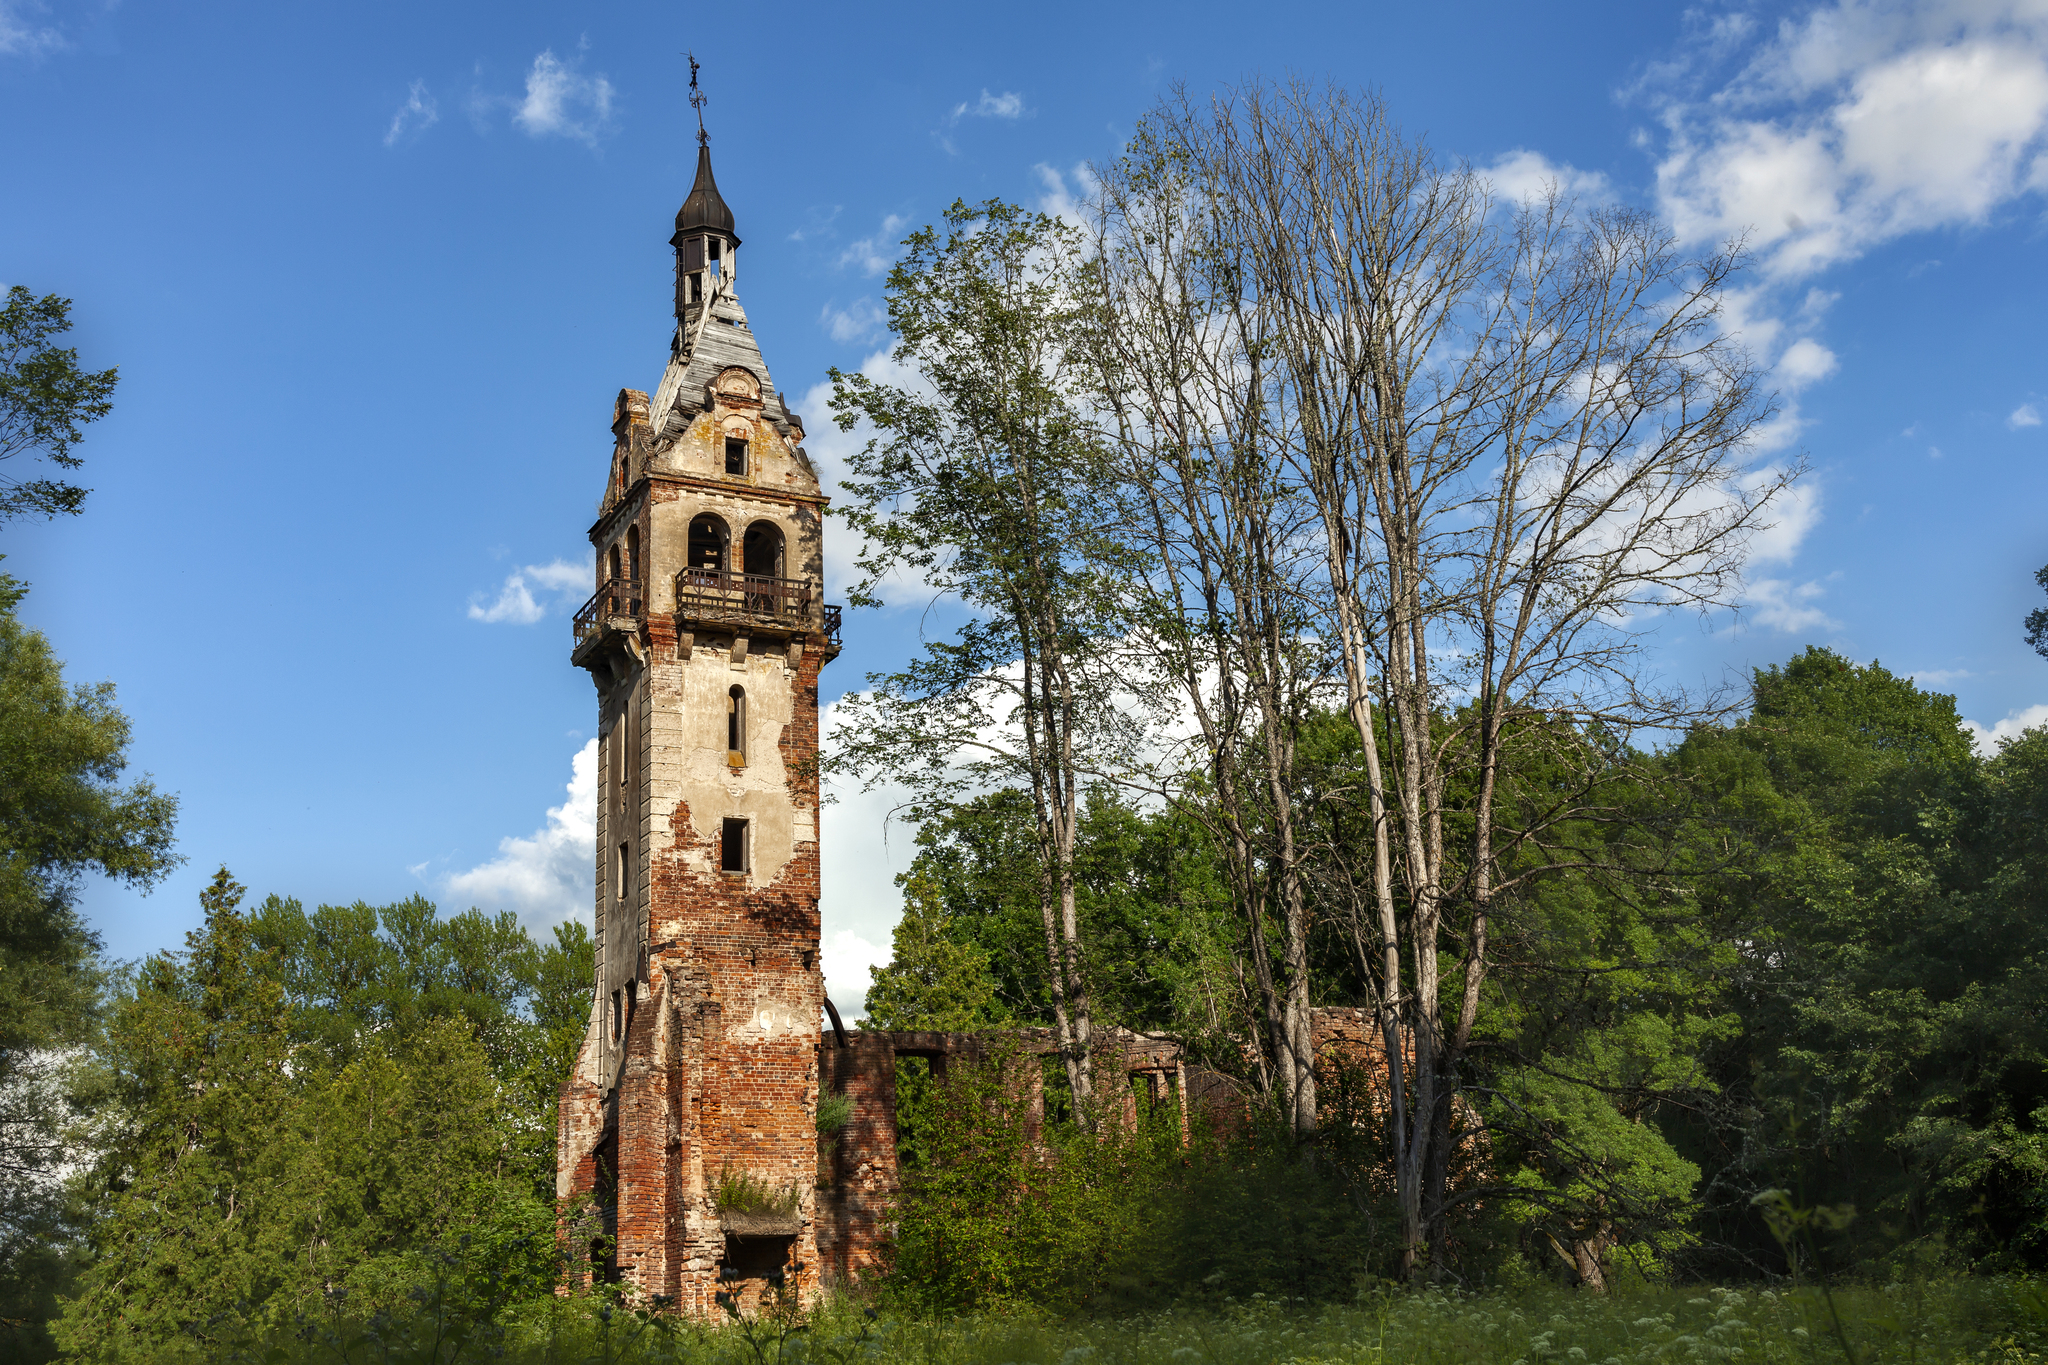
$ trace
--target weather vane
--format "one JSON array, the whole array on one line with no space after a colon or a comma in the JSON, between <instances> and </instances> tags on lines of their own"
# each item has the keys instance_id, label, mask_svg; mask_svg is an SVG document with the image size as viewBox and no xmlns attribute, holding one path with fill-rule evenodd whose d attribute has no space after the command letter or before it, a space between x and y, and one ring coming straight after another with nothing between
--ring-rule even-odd
<instances>
[{"instance_id":1,"label":"weather vane","mask_svg":"<svg viewBox=\"0 0 2048 1365\"><path fill-rule=\"evenodd\" d=\"M708 145L708 136L705 131L703 121L703 107L707 99L699 87L698 80L699 63L695 58L693 52L686 52L690 67L690 92L689 101L695 110L699 127L699 145Z\"/></svg>"}]
</instances>

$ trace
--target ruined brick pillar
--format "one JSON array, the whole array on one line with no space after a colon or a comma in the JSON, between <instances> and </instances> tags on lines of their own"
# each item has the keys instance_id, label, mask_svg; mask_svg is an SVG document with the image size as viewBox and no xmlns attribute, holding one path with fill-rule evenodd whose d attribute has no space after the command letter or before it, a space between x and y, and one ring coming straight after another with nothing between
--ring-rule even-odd
<instances>
[{"instance_id":1,"label":"ruined brick pillar","mask_svg":"<svg viewBox=\"0 0 2048 1365\"><path fill-rule=\"evenodd\" d=\"M733 287L738 239L704 147L675 230L677 324L668 368L654 394L622 389L613 410L614 447L591 540L597 552L597 592L576 617L573 663L589 671L597 690L600 786L595 919L598 954L589 1031L560 1097L558 1194L589 1209L564 1230L580 1257L600 1249L583 1274L620 1279L648 1302L708 1317L725 1294L748 1308L773 1291L809 1297L817 1285L815 1118L820 1010L817 674L838 653L838 609L822 602L822 491L802 447L803 427L776 390Z\"/></svg>"}]
</instances>

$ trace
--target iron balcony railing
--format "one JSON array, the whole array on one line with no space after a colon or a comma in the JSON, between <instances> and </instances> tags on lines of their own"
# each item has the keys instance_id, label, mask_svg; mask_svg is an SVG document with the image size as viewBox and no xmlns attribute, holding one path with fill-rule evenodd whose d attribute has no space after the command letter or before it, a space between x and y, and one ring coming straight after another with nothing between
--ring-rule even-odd
<instances>
[{"instance_id":1,"label":"iron balcony railing","mask_svg":"<svg viewBox=\"0 0 2048 1365\"><path fill-rule=\"evenodd\" d=\"M682 571L677 578L677 615L703 621L761 622L801 629L810 619L814 591L810 581L713 569L692 568Z\"/></svg>"},{"instance_id":2,"label":"iron balcony railing","mask_svg":"<svg viewBox=\"0 0 2048 1365\"><path fill-rule=\"evenodd\" d=\"M636 579L615 578L607 581L575 614L573 624L575 640L580 644L594 634L605 619L616 616L639 617L643 610L641 582Z\"/></svg>"},{"instance_id":3,"label":"iron balcony railing","mask_svg":"<svg viewBox=\"0 0 2048 1365\"><path fill-rule=\"evenodd\" d=\"M805 630L813 621L834 647L839 646L843 607L819 603L816 618L812 614L816 594L809 581L707 569L688 569L676 578L676 614L680 620L740 624L769 624L796 631ZM572 627L578 645L595 635L605 621L615 617L639 618L644 614L643 586L638 579L608 580L575 614Z\"/></svg>"}]
</instances>

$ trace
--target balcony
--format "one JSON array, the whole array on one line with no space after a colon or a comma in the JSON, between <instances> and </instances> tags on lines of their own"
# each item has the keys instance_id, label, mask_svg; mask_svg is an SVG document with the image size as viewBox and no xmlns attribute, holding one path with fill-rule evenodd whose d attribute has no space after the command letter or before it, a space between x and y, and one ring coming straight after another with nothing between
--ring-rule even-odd
<instances>
[{"instance_id":1,"label":"balcony","mask_svg":"<svg viewBox=\"0 0 2048 1365\"><path fill-rule=\"evenodd\" d=\"M818 630L835 650L840 644L842 606L816 603L816 593L809 581L705 569L691 569L678 574L676 581L676 616L679 625L704 623L740 627L765 627L799 635ZM579 647L598 633L607 620L621 616L638 621L644 614L643 584L637 579L612 579L602 586L573 616L574 638Z\"/></svg>"},{"instance_id":2,"label":"balcony","mask_svg":"<svg viewBox=\"0 0 2048 1365\"><path fill-rule=\"evenodd\" d=\"M676 614L679 622L766 627L800 635L820 628L834 646L838 644L841 607L816 604L816 591L809 580L709 569L685 569L676 578Z\"/></svg>"},{"instance_id":3,"label":"balcony","mask_svg":"<svg viewBox=\"0 0 2048 1365\"><path fill-rule=\"evenodd\" d=\"M596 633L606 619L622 616L637 619L643 614L642 585L638 579L610 579L576 612L573 621L574 638L579 646Z\"/></svg>"}]
</instances>

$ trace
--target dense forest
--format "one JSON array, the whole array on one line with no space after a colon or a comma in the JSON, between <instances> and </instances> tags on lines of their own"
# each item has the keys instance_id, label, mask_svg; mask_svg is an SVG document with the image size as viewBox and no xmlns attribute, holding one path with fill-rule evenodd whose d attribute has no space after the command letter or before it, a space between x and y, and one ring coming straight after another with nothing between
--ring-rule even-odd
<instances>
[{"instance_id":1,"label":"dense forest","mask_svg":"<svg viewBox=\"0 0 2048 1365\"><path fill-rule=\"evenodd\" d=\"M843 701L825 763L837 779L906 785L917 839L891 958L867 992L869 1027L1051 1030L1053 1121L1032 1138L1002 1066L902 1078L906 1186L886 1277L719 1333L660 1319L618 1285L571 1295L554 1194L554 1099L587 1023L593 948L580 922L536 943L510 915L406 902L314 907L213 875L183 951L116 963L77 913L84 877L155 886L176 862L174 799L124 774L129 732L109 687L68 686L47 640L16 618L27 585L0 578L0 1322L10 1359L456 1359L507 1351L537 1359L1435 1359L1438 1348L1522 1359L1810 1358L1823 1330L1850 1361L1994 1351L2034 1360L2047 1236L2048 730L1979 752L1951 697L1820 646L1803 649L1726 695L1662 679L1653 642L1664 622L1739 608L1745 554L1804 470L1757 449L1775 402L1720 310L1745 264L1740 246L1690 257L1649 217L1549 194L1512 206L1344 92L1289 88L1157 109L1076 222L990 201L912 235L888 285L903 386L835 374L835 412L866 440L845 485L865 604L894 576L923 582L954 629ZM68 305L14 290L0 456L43 455L65 470L116 381L56 346ZM1112 1026L1174 1034L1243 1101L1222 1118L1126 1101L1099 1048ZM1311 1011L1338 1004L1373 1021L1372 1063L1316 1052ZM78 514L85 492L57 479L6 484L0 516ZM1602 1315L1585 1306L1635 1294L1655 1310ZM2048 608L2023 624L2048 655Z\"/></svg>"}]
</instances>

